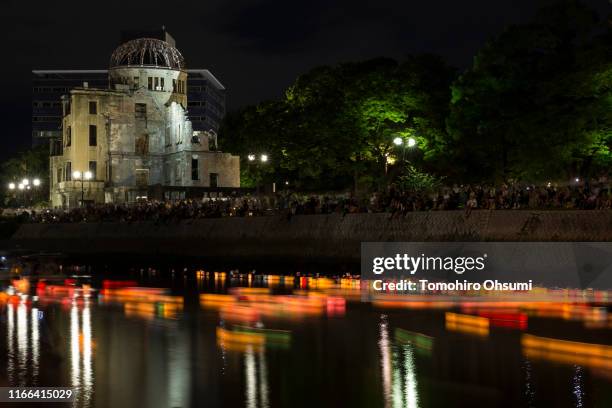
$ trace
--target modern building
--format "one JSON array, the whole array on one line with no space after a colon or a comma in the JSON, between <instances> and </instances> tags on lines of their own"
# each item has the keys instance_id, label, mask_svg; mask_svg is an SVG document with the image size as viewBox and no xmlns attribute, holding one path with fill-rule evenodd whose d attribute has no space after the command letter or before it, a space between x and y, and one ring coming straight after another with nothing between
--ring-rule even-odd
<instances>
[{"instance_id":1,"label":"modern building","mask_svg":"<svg viewBox=\"0 0 612 408\"><path fill-rule=\"evenodd\" d=\"M84 70L65 69L61 70L49 70L37 69L32 71L32 145L48 144L52 138L61 138L62 113L61 96L69 93L72 88L109 88L109 73L107 69ZM212 131L216 133L225 114L225 88L219 80L207 69L186 69L188 76L187 80L188 102L188 115L194 130L201 131ZM121 31L121 44L139 38L147 38L160 39L175 48L175 40L163 29L147 31Z\"/></svg>"},{"instance_id":2,"label":"modern building","mask_svg":"<svg viewBox=\"0 0 612 408\"><path fill-rule=\"evenodd\" d=\"M181 53L169 42L154 38L138 38L123 43L112 53L106 86L92 87L88 81L61 97L60 136L51 143L50 200L53 207L75 207L83 202L108 203L132 202L145 198L182 198L191 191L205 192L211 189L239 187L239 158L216 150L216 128L195 129L189 114L189 74ZM194 75L197 82L198 74L209 80L199 69ZM89 73L98 75L97 71Z\"/></svg>"}]
</instances>

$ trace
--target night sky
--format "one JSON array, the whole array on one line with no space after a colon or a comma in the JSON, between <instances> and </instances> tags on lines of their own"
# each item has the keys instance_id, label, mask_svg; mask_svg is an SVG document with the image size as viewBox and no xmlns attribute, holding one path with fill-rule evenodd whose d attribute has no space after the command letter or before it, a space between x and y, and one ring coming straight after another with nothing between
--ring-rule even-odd
<instances>
[{"instance_id":1,"label":"night sky","mask_svg":"<svg viewBox=\"0 0 612 408\"><path fill-rule=\"evenodd\" d=\"M190 68L208 68L227 87L227 110L268 99L278 97L296 76L318 65L383 56L400 59L406 54L424 52L439 53L451 64L460 68L468 68L474 55L487 39L503 30L504 26L529 20L542 0L458 0L401 1L265 0L253 1L205 0L196 2L115 0L93 2L5 0L2 5L4 33L2 66L4 83L1 103L2 127L0 157L4 157L17 150L28 146L31 139L31 87L30 74L32 69L102 69L107 67L111 52L118 44L121 29L144 29L164 27L175 39ZM611 10L608 0L585 0L604 16Z\"/></svg>"}]
</instances>

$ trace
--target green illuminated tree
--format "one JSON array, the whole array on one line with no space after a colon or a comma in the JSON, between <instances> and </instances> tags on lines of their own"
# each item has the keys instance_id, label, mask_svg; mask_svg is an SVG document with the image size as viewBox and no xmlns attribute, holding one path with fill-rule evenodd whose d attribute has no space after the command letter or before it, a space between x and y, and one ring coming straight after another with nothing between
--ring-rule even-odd
<instances>
[{"instance_id":1,"label":"green illuminated tree","mask_svg":"<svg viewBox=\"0 0 612 408\"><path fill-rule=\"evenodd\" d=\"M348 186L357 178L367 176L373 181L383 177L386 157L394 152L392 142L395 137L416 137L419 141L420 158L431 160L437 147L444 141L444 121L448 105L449 86L453 73L440 59L431 56L409 57L401 64L389 59L377 59L363 62L342 64L332 67L318 67L297 78L294 84L287 89L283 101L263 103L228 116L223 125L221 139L225 150L245 154L256 146L263 146L274 154L273 167L275 176L290 179L300 186L308 188L339 188Z\"/></svg>"},{"instance_id":2,"label":"green illuminated tree","mask_svg":"<svg viewBox=\"0 0 612 408\"><path fill-rule=\"evenodd\" d=\"M593 12L576 1L560 1L539 13L532 24L510 27L483 48L476 57L473 66L456 80L452 88L451 111L448 121L448 129L453 141L452 150L464 178L497 180L516 179L541 180L547 178L555 178L576 171L597 145L601 151L602 116L608 104L599 92L591 93L587 90L596 88L597 76L592 74L606 68L603 55L599 62L586 52L589 34L595 23Z\"/></svg>"},{"instance_id":3,"label":"green illuminated tree","mask_svg":"<svg viewBox=\"0 0 612 408\"><path fill-rule=\"evenodd\" d=\"M41 179L41 185L31 192L32 199L34 203L47 200L49 184L49 147L46 145L41 145L34 148L26 150L3 162L0 166L1 170L0 175L0 184L2 191L4 205L15 204L14 193L8 191L7 187L10 182L18 184L20 180L27 177Z\"/></svg>"}]
</instances>

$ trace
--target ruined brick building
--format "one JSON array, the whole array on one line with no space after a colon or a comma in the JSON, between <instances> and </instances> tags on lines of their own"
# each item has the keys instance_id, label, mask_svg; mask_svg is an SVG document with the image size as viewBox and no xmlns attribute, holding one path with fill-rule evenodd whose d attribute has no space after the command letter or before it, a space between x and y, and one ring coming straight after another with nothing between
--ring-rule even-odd
<instances>
[{"instance_id":1,"label":"ruined brick building","mask_svg":"<svg viewBox=\"0 0 612 408\"><path fill-rule=\"evenodd\" d=\"M189 196L202 196L213 190L239 187L239 157L217 151L216 134L212 131L193 131L187 109L187 73L182 55L171 43L156 38L140 38L123 43L112 53L109 70L109 87L102 89L91 88L84 84L63 97L62 137L52 148L50 164L50 200L53 207L76 207L82 202L105 203L133 202L140 199L174 199Z\"/></svg>"}]
</instances>

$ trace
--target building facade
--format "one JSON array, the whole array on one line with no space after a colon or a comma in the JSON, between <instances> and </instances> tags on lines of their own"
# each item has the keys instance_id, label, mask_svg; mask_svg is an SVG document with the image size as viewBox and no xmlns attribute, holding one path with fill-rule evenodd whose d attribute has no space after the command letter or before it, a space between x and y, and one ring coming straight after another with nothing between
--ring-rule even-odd
<instances>
[{"instance_id":1,"label":"building facade","mask_svg":"<svg viewBox=\"0 0 612 408\"><path fill-rule=\"evenodd\" d=\"M107 79L108 87L92 88L87 84L73 89L61 99L61 138L55 139L51 147L50 198L53 207L74 207L80 205L82 201L100 203L123 203L151 197L154 191L164 194L165 189L175 191L177 187L188 189L239 188L239 158L216 150L216 130L211 128L195 130L188 111L189 101L188 73L181 53L167 41L151 38L140 38L123 43L113 52ZM170 198L158 195L154 198Z\"/></svg>"},{"instance_id":2,"label":"building facade","mask_svg":"<svg viewBox=\"0 0 612 408\"><path fill-rule=\"evenodd\" d=\"M62 115L61 96L69 93L71 89L84 87L95 88L109 88L109 73L108 69L82 70L67 69L63 70L32 70L32 145L48 144L50 140L61 137ZM225 114L225 87L208 69L185 69L188 74L187 82L189 118L195 131L212 131L216 133ZM175 48L175 40L163 29L146 31L121 31L121 44L140 38L147 38L160 39Z\"/></svg>"}]
</instances>

